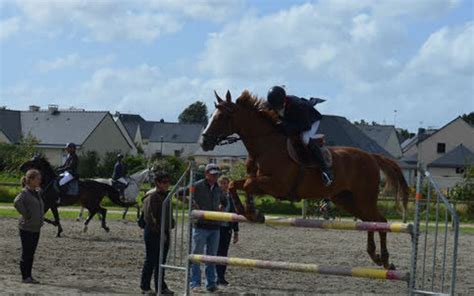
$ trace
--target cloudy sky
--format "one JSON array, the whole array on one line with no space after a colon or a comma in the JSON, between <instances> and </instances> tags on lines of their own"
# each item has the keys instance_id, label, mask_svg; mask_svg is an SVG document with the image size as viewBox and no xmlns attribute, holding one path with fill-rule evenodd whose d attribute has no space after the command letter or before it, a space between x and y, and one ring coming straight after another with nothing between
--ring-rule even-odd
<instances>
[{"instance_id":1,"label":"cloudy sky","mask_svg":"<svg viewBox=\"0 0 474 296\"><path fill-rule=\"evenodd\" d=\"M49 104L59 104L61 108L77 107L92 110L106 110L141 114L145 119L175 121L184 108L197 100L203 100L213 112L213 90L224 93L228 88L235 97L246 88L263 98L271 85L285 85L288 93L306 97L315 96L327 99L319 108L322 113L346 116L350 121L362 119L396 125L414 131L419 127L440 127L457 116L474 110L474 0L388 0L384 1L352 0L296 1L284 0L147 0L53 1L47 0L23 1L1 0L0 8L0 106L22 110L33 104L45 107Z\"/></svg>"}]
</instances>

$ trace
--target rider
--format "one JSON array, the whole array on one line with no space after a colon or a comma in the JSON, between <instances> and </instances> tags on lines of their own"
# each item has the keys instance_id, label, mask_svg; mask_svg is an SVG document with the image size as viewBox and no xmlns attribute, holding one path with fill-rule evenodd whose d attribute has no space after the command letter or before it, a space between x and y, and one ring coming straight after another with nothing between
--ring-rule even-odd
<instances>
[{"instance_id":1,"label":"rider","mask_svg":"<svg viewBox=\"0 0 474 296\"><path fill-rule=\"evenodd\" d=\"M126 181L125 177L127 173L127 170L125 166L122 162L124 156L123 155L119 153L117 156L117 160L114 166L114 170L112 175L112 179L114 184L118 189L122 198L124 197L124 191L128 184L127 179Z\"/></svg>"},{"instance_id":2,"label":"rider","mask_svg":"<svg viewBox=\"0 0 474 296\"><path fill-rule=\"evenodd\" d=\"M68 153L65 163L61 166L57 168L57 172L60 174L60 178L59 183L61 193L63 193L66 184L73 180L78 178L78 157L76 154L76 146L73 142L67 143L65 148Z\"/></svg>"},{"instance_id":3,"label":"rider","mask_svg":"<svg viewBox=\"0 0 474 296\"><path fill-rule=\"evenodd\" d=\"M271 109L275 110L282 119L282 127L286 135L290 136L299 135L302 142L307 146L318 162L322 171L322 179L325 186L329 186L333 181L333 175L330 169L325 162L320 148L317 142L314 138L319 127L322 116L314 107L313 99L309 101L305 99L290 95L286 95L284 88L280 86L274 86L268 91L267 98L268 103Z\"/></svg>"}]
</instances>

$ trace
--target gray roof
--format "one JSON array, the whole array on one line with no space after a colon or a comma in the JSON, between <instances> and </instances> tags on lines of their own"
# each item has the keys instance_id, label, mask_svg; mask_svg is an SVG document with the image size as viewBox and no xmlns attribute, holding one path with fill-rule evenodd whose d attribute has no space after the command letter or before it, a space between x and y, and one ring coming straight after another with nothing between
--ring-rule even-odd
<instances>
[{"instance_id":1,"label":"gray roof","mask_svg":"<svg viewBox=\"0 0 474 296\"><path fill-rule=\"evenodd\" d=\"M234 157L245 158L249 155L248 154L247 150L242 141L238 141L232 144L217 146L211 151L203 151L201 147L194 153L194 155L199 156L205 156L228 157ZM232 136L236 136L238 135L234 135Z\"/></svg>"},{"instance_id":2,"label":"gray roof","mask_svg":"<svg viewBox=\"0 0 474 296\"><path fill-rule=\"evenodd\" d=\"M396 132L395 127L391 125L368 125L367 125L360 124L355 126L360 129L368 136L372 139L376 141L380 146L385 147L386 144L389 139L391 134Z\"/></svg>"},{"instance_id":3,"label":"gray roof","mask_svg":"<svg viewBox=\"0 0 474 296\"><path fill-rule=\"evenodd\" d=\"M1 109L0 112L0 129L5 135L12 143L19 143L21 136L21 127L20 112L11 110L5 110Z\"/></svg>"},{"instance_id":4,"label":"gray roof","mask_svg":"<svg viewBox=\"0 0 474 296\"><path fill-rule=\"evenodd\" d=\"M323 115L318 133L325 134L325 139L328 146L346 146L358 148L367 152L385 154L383 155L393 156L375 141L370 138L353 124L343 117L330 115Z\"/></svg>"},{"instance_id":5,"label":"gray roof","mask_svg":"<svg viewBox=\"0 0 474 296\"><path fill-rule=\"evenodd\" d=\"M88 137L105 117L110 113L106 112L75 111L60 111L55 115L48 111L21 111L22 131L24 135L30 134L40 141L40 145L45 145L62 146L69 142L73 142L78 145L82 145Z\"/></svg>"},{"instance_id":6,"label":"gray roof","mask_svg":"<svg viewBox=\"0 0 474 296\"><path fill-rule=\"evenodd\" d=\"M151 132L149 136L149 142L160 142L163 136L163 142L174 143L197 143L204 127L200 124L185 124L181 123L159 122L148 122L144 126L147 132L151 127Z\"/></svg>"},{"instance_id":7,"label":"gray roof","mask_svg":"<svg viewBox=\"0 0 474 296\"><path fill-rule=\"evenodd\" d=\"M427 166L430 167L445 167L454 168L463 167L474 164L474 153L467 148L462 144L461 144L456 147L450 151L434 161Z\"/></svg>"},{"instance_id":8,"label":"gray roof","mask_svg":"<svg viewBox=\"0 0 474 296\"><path fill-rule=\"evenodd\" d=\"M118 116L119 120L120 119L128 133L131 138L134 139L134 138L139 125L140 126L145 122L146 122L140 115L134 114L122 114L121 112Z\"/></svg>"}]
</instances>

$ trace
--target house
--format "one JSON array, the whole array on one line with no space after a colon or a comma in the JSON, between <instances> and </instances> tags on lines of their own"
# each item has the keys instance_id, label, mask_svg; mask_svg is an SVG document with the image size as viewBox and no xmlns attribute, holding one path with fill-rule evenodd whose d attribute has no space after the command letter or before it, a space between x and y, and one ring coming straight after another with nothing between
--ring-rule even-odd
<instances>
[{"instance_id":1,"label":"house","mask_svg":"<svg viewBox=\"0 0 474 296\"><path fill-rule=\"evenodd\" d=\"M18 135L18 123L12 123L9 121L19 117L20 135L25 136L32 136L39 142L36 146L40 152L44 154L53 165L59 165L63 163L65 155L64 148L67 143L74 142L78 148L78 154L84 153L88 151L95 151L101 156L108 152L113 152L130 153L134 150L133 143L129 142L116 123L110 113L106 111L60 110L57 105L50 105L47 110L41 110L36 106L30 106L29 111L22 111L0 110L0 118L3 133L7 135L11 139L14 130L16 139L8 141L11 143L18 143L20 138ZM4 128L4 121L10 122L6 126L11 128ZM16 129L11 129L12 125ZM15 116L10 113L14 112Z\"/></svg>"},{"instance_id":2,"label":"house","mask_svg":"<svg viewBox=\"0 0 474 296\"><path fill-rule=\"evenodd\" d=\"M376 125L358 124L357 127L369 137L374 140L382 147L394 157L398 158L402 156L402 152L397 132L393 125Z\"/></svg>"},{"instance_id":3,"label":"house","mask_svg":"<svg viewBox=\"0 0 474 296\"><path fill-rule=\"evenodd\" d=\"M416 140L412 140L404 149L404 156L399 160L410 185L414 185L415 172L418 164L431 172L432 176L436 179L447 188L451 187L457 182L453 181L462 177L462 169L460 166L465 159L465 155L470 154L466 151L474 151L474 127L460 117L458 117L438 130L428 133L423 129L419 130ZM467 161L463 166L470 165ZM452 165L447 167L447 164Z\"/></svg>"},{"instance_id":4,"label":"house","mask_svg":"<svg viewBox=\"0 0 474 296\"><path fill-rule=\"evenodd\" d=\"M248 156L247 150L242 141L238 141L232 144L217 146L211 151L204 151L200 146L194 154L194 158L197 164L216 163L221 166L233 166L235 163L246 160Z\"/></svg>"},{"instance_id":5,"label":"house","mask_svg":"<svg viewBox=\"0 0 474 296\"><path fill-rule=\"evenodd\" d=\"M474 165L474 155L473 151L469 149L462 144L461 144L456 147L450 151L434 161L428 164L428 168L431 174L437 183L441 188L450 188L463 180L463 174L466 167L469 166Z\"/></svg>"},{"instance_id":6,"label":"house","mask_svg":"<svg viewBox=\"0 0 474 296\"><path fill-rule=\"evenodd\" d=\"M131 137L135 141L136 145L140 145L143 149L146 157L150 157L155 154L179 156L180 157L187 157L193 155L199 147L199 139L203 129L202 124L188 124L172 122L158 121L148 121L144 119L139 115L135 114L123 114L117 113L116 115L121 121Z\"/></svg>"}]
</instances>

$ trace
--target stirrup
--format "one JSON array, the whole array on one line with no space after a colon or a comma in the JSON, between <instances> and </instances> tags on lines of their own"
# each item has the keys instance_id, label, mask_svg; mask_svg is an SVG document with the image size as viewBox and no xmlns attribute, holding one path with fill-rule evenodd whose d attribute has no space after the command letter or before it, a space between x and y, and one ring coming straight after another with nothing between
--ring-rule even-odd
<instances>
[{"instance_id":1,"label":"stirrup","mask_svg":"<svg viewBox=\"0 0 474 296\"><path fill-rule=\"evenodd\" d=\"M330 186L333 182L333 178L332 180L329 175L325 172L322 172L322 177L323 183L326 187Z\"/></svg>"}]
</instances>

